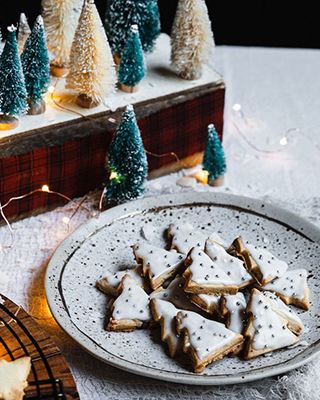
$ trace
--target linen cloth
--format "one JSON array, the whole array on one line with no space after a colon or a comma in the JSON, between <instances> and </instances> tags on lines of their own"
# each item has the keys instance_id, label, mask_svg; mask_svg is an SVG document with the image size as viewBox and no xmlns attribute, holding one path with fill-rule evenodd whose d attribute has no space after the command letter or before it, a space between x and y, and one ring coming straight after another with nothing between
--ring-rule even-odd
<instances>
[{"instance_id":1,"label":"linen cloth","mask_svg":"<svg viewBox=\"0 0 320 400\"><path fill-rule=\"evenodd\" d=\"M224 75L227 87L224 140L228 164L228 171L224 187L218 189L198 184L191 188L182 188L175 183L186 171L149 181L146 195L156 195L174 192L194 190L226 191L263 199L282 206L296 212L320 227L320 81L317 74L320 69L320 51L229 47L218 47L215 54L214 67ZM270 378L247 384L219 387L198 387L166 383L130 374L104 364L86 353L60 329L52 318L46 306L43 281L46 266L56 246L77 227L92 216L82 208L72 217L69 226L63 223L63 218L72 216L76 204L70 203L65 206L38 216L13 223L15 243L11 250L0 251L0 292L23 306L51 335L66 357L76 380L81 400L127 400L131 399L142 400L184 400L207 399L245 400L258 399L317 400L320 392L320 357L305 367L281 377ZM99 199L99 192L87 195L84 205L94 211ZM7 228L3 225L0 229L0 245L4 246L11 241ZM235 103L241 104L241 111L232 111Z\"/></svg>"}]
</instances>

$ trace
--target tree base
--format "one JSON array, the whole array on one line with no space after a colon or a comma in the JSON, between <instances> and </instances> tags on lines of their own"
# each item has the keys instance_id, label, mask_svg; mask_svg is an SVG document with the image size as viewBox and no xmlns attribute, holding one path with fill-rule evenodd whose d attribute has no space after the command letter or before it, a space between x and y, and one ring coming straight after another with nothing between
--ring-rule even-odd
<instances>
[{"instance_id":1,"label":"tree base","mask_svg":"<svg viewBox=\"0 0 320 400\"><path fill-rule=\"evenodd\" d=\"M36 115L43 114L46 110L46 104L42 98L39 102L35 103L30 99L28 99L28 103L29 107L28 111L28 115Z\"/></svg>"},{"instance_id":2,"label":"tree base","mask_svg":"<svg viewBox=\"0 0 320 400\"><path fill-rule=\"evenodd\" d=\"M118 53L114 53L113 55L114 63L117 65L119 65L121 60L121 58L119 54Z\"/></svg>"},{"instance_id":3,"label":"tree base","mask_svg":"<svg viewBox=\"0 0 320 400\"><path fill-rule=\"evenodd\" d=\"M120 83L119 82L119 86L118 86L121 91L128 93L134 93L138 91L139 90L139 86L138 85L134 86L128 86L124 84Z\"/></svg>"},{"instance_id":4,"label":"tree base","mask_svg":"<svg viewBox=\"0 0 320 400\"><path fill-rule=\"evenodd\" d=\"M214 187L223 186L224 182L224 176L221 176L213 180L211 180L209 181L209 185Z\"/></svg>"},{"instance_id":5,"label":"tree base","mask_svg":"<svg viewBox=\"0 0 320 400\"><path fill-rule=\"evenodd\" d=\"M58 66L53 64L50 65L50 69L51 75L52 75L59 78L64 77L66 77L68 75L69 69L65 67Z\"/></svg>"},{"instance_id":6,"label":"tree base","mask_svg":"<svg viewBox=\"0 0 320 400\"><path fill-rule=\"evenodd\" d=\"M200 69L196 70L186 70L179 73L179 77L186 80L196 80L201 78L202 74L202 70Z\"/></svg>"},{"instance_id":7,"label":"tree base","mask_svg":"<svg viewBox=\"0 0 320 400\"><path fill-rule=\"evenodd\" d=\"M19 124L19 119L16 117L9 115L0 115L0 130L11 130L16 128Z\"/></svg>"},{"instance_id":8,"label":"tree base","mask_svg":"<svg viewBox=\"0 0 320 400\"><path fill-rule=\"evenodd\" d=\"M93 99L85 94L79 94L76 101L76 104L83 108L92 108L97 107L100 103L100 102Z\"/></svg>"}]
</instances>

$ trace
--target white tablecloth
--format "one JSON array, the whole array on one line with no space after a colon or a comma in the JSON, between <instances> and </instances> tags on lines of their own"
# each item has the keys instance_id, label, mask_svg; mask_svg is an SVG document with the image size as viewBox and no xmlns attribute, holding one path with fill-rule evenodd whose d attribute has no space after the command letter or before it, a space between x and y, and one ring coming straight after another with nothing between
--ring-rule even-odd
<instances>
[{"instance_id":1,"label":"white tablecloth","mask_svg":"<svg viewBox=\"0 0 320 400\"><path fill-rule=\"evenodd\" d=\"M320 52L316 50L296 50L229 47L218 47L215 54L214 66L224 75L227 87L225 118L224 143L228 160L228 172L225 186L221 190L267 199L297 212L320 226L320 78ZM320 391L320 360L284 377L263 380L252 384L227 387L193 387L159 382L129 374L103 364L89 355L63 333L52 318L45 303L43 281L46 266L55 248L67 234L89 218L88 213L81 208L71 220L69 230L62 220L64 216L71 216L75 205L67 204L66 206L44 214L14 223L15 241L13 249L0 253L0 291L27 309L43 327L48 330L65 355L74 374L82 400L122 399L167 399L227 399L263 399L318 400ZM208 190L208 187L199 185L191 189L182 188L176 185L177 176L182 173L148 182L148 195L185 190ZM0 242L2 246L9 242L8 228L2 226L0 230ZM87 196L85 204L93 209L97 204L99 193ZM240 104L242 112L235 113L232 108L235 103ZM288 144L284 147L279 143L287 140Z\"/></svg>"}]
</instances>

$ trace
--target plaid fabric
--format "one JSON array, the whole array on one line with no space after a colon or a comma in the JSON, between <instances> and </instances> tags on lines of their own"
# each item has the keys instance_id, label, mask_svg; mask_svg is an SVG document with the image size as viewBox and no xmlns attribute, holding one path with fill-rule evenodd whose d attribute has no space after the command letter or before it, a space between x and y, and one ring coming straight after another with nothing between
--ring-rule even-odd
<instances>
[{"instance_id":1,"label":"plaid fabric","mask_svg":"<svg viewBox=\"0 0 320 400\"><path fill-rule=\"evenodd\" d=\"M0 198L3 205L11 197L22 195L46 184L53 190L62 193L71 198L83 195L89 191L101 186L105 176L105 162L107 150L112 137L113 132L107 131L103 133L95 134L76 140L72 140L58 146L36 149L29 153L7 158L0 158ZM203 151L206 139L206 129L208 124L213 122L221 136L223 127L224 89L219 89L175 106L163 109L145 118L138 121L142 134L144 145L148 151L159 154L174 152L181 158ZM51 206L63 203L63 199L51 194L37 193L22 200L12 202L5 210L6 216L11 217L29 213L35 210L46 209ZM148 155L149 170L156 169L175 160L172 156L158 158Z\"/></svg>"}]
</instances>

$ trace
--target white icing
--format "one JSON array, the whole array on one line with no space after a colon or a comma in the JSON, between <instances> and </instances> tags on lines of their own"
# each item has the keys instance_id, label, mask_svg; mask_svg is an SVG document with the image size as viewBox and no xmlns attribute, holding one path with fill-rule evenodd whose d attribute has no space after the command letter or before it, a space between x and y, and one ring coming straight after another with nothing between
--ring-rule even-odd
<instances>
[{"instance_id":1,"label":"white icing","mask_svg":"<svg viewBox=\"0 0 320 400\"><path fill-rule=\"evenodd\" d=\"M221 297L220 295L216 295L212 294L213 295L203 294L198 294L194 296L196 296L200 298L206 305L209 309L214 308L214 309L218 309L219 302Z\"/></svg>"},{"instance_id":2,"label":"white icing","mask_svg":"<svg viewBox=\"0 0 320 400\"><path fill-rule=\"evenodd\" d=\"M200 360L204 359L212 353L218 351L232 342L236 335L234 332L228 329L221 323L211 320L206 319L194 312L189 311L179 313L180 329L186 329L188 332L190 344L196 352Z\"/></svg>"},{"instance_id":3,"label":"white icing","mask_svg":"<svg viewBox=\"0 0 320 400\"><path fill-rule=\"evenodd\" d=\"M243 293L239 292L234 295L230 295L226 294L224 295L226 308L228 309L229 313L229 324L228 328L233 331L237 333L242 333L243 327L244 313L247 305L246 300Z\"/></svg>"},{"instance_id":4,"label":"white icing","mask_svg":"<svg viewBox=\"0 0 320 400\"><path fill-rule=\"evenodd\" d=\"M181 276L177 276L169 285L166 289L163 289L155 291L150 294L150 299L155 298L155 299L164 300L171 303L175 306L183 310L198 311L198 308L192 304L184 291L184 280Z\"/></svg>"},{"instance_id":5,"label":"white icing","mask_svg":"<svg viewBox=\"0 0 320 400\"><path fill-rule=\"evenodd\" d=\"M149 297L147 294L130 276L126 275L122 281L122 291L113 304L113 308L112 317L114 320L129 319L136 319L142 321L149 321L151 317L149 306Z\"/></svg>"},{"instance_id":6,"label":"white icing","mask_svg":"<svg viewBox=\"0 0 320 400\"><path fill-rule=\"evenodd\" d=\"M251 302L251 311L253 315L253 325L255 332L252 344L252 348L256 350L270 349L274 350L289 346L297 342L298 338L286 327L286 321L277 314L272 308L267 298L259 291L255 290L252 295Z\"/></svg>"},{"instance_id":7,"label":"white icing","mask_svg":"<svg viewBox=\"0 0 320 400\"><path fill-rule=\"evenodd\" d=\"M283 317L283 318L294 321L298 324L303 328L303 324L301 320L297 314L289 307L278 297L274 294L270 292L264 291L265 292L262 292L263 296L268 300L273 310Z\"/></svg>"},{"instance_id":8,"label":"white icing","mask_svg":"<svg viewBox=\"0 0 320 400\"><path fill-rule=\"evenodd\" d=\"M210 242L210 245L206 248L207 254L197 248L194 248L191 253L192 264L188 267L192 275L192 281L193 281L200 285L202 284L207 285L212 284L229 286L234 285L239 286L252 281L252 278L245 268L243 262L237 258L233 257L227 253L223 247L214 242Z\"/></svg>"},{"instance_id":9,"label":"white icing","mask_svg":"<svg viewBox=\"0 0 320 400\"><path fill-rule=\"evenodd\" d=\"M208 235L206 235L201 232L195 230L191 224L187 223L183 225L177 225L171 224L168 231L172 239L171 247L177 249L181 253L187 254L194 246L203 250L205 245L206 240L208 239ZM224 242L217 233L212 232L209 237L224 246Z\"/></svg>"},{"instance_id":10,"label":"white icing","mask_svg":"<svg viewBox=\"0 0 320 400\"><path fill-rule=\"evenodd\" d=\"M137 244L133 247L134 253L136 257L142 260L142 264L143 272L146 276L148 270L152 279L156 279L162 275L170 272L179 268L184 259L184 255L180 254L175 251L168 251L164 249L145 243L141 244Z\"/></svg>"},{"instance_id":11,"label":"white icing","mask_svg":"<svg viewBox=\"0 0 320 400\"><path fill-rule=\"evenodd\" d=\"M250 244L246 244L247 249L258 266L261 272L263 279L272 277L272 279L282 276L286 271L288 267L287 263L281 260L280 260L267 250L262 248L257 247Z\"/></svg>"},{"instance_id":12,"label":"white icing","mask_svg":"<svg viewBox=\"0 0 320 400\"><path fill-rule=\"evenodd\" d=\"M179 338L176 332L176 323L174 319L179 311L173 304L167 301L159 299L155 299L155 306L158 318L163 318L163 323L162 321L163 326L164 336L163 341L170 337L172 345L175 349L178 347Z\"/></svg>"},{"instance_id":13,"label":"white icing","mask_svg":"<svg viewBox=\"0 0 320 400\"><path fill-rule=\"evenodd\" d=\"M264 289L274 291L285 296L291 297L302 300L305 296L306 291L308 287L307 284L307 271L304 269L298 269L292 270L287 271L284 275L277 279L269 283L263 287Z\"/></svg>"},{"instance_id":14,"label":"white icing","mask_svg":"<svg viewBox=\"0 0 320 400\"><path fill-rule=\"evenodd\" d=\"M31 365L29 357L23 357L10 362L8 362L5 360L0 360L0 399L11 400L22 399L24 395L24 389L28 386L27 379L30 371Z\"/></svg>"},{"instance_id":15,"label":"white icing","mask_svg":"<svg viewBox=\"0 0 320 400\"><path fill-rule=\"evenodd\" d=\"M118 270L115 274L109 271L107 271L103 279L105 279L109 285L115 287L113 288L117 288L120 283L122 279L126 274L130 276L133 280L134 279L139 286L143 286L143 280L141 276L141 268L137 267L136 268L119 271Z\"/></svg>"}]
</instances>

